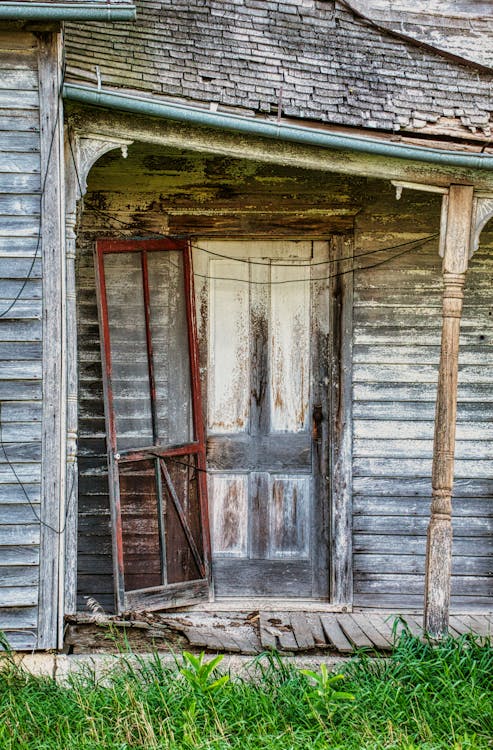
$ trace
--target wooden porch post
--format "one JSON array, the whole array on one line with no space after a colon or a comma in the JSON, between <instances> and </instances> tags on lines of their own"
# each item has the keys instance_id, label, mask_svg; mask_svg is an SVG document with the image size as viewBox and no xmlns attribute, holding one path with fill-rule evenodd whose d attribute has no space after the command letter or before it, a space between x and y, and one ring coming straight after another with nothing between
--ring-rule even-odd
<instances>
[{"instance_id":1,"label":"wooden porch post","mask_svg":"<svg viewBox=\"0 0 493 750\"><path fill-rule=\"evenodd\" d=\"M448 625L451 581L452 545L451 499L453 486L456 421L459 339L465 277L469 259L473 198L473 186L451 185L449 190L446 223L442 228L441 244L443 248L443 292L441 352L436 403L432 481L431 516L428 529L425 577L424 630L436 638L447 633Z\"/></svg>"}]
</instances>

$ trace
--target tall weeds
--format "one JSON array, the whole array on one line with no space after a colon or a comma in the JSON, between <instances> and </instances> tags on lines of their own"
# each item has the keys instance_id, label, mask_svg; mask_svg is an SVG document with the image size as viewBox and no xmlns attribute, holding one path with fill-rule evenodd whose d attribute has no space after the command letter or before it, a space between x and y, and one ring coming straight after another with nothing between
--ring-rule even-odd
<instances>
[{"instance_id":1,"label":"tall weeds","mask_svg":"<svg viewBox=\"0 0 493 750\"><path fill-rule=\"evenodd\" d=\"M271 652L252 661L250 678L221 680L219 660L208 670L203 668L212 657L178 658L176 668L165 667L157 655L151 660L128 658L101 681L90 671L73 677L65 685L27 674L11 660L4 661L0 676L0 749L9 750L131 750L135 749L196 750L375 750L398 748L405 750L490 750L493 746L493 647L469 636L436 644L423 643L404 631L400 637L391 658L373 659L361 652L343 667L344 679L334 681L322 671L303 674ZM341 691L356 699L338 699L335 693Z\"/></svg>"}]
</instances>

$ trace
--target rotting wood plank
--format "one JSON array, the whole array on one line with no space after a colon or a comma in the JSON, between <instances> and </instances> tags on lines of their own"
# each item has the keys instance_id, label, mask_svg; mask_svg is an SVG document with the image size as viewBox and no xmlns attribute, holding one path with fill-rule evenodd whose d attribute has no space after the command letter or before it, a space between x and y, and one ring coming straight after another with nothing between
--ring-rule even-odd
<instances>
[{"instance_id":1,"label":"rotting wood plank","mask_svg":"<svg viewBox=\"0 0 493 750\"><path fill-rule=\"evenodd\" d=\"M390 644L392 646L394 642L393 627L394 621L393 619L391 623L389 618L393 615L384 616L372 613L371 620L372 624L375 628Z\"/></svg>"},{"instance_id":2,"label":"rotting wood plank","mask_svg":"<svg viewBox=\"0 0 493 750\"><path fill-rule=\"evenodd\" d=\"M349 641L344 632L338 623L335 615L327 614L322 614L320 617L321 623L327 639L334 647L338 651L342 653L352 653L353 649L353 645Z\"/></svg>"},{"instance_id":3,"label":"rotting wood plank","mask_svg":"<svg viewBox=\"0 0 493 750\"><path fill-rule=\"evenodd\" d=\"M377 649L384 650L389 650L392 646L391 639L382 634L373 624L371 614L353 613L352 617L354 621L372 642Z\"/></svg>"},{"instance_id":4,"label":"rotting wood plank","mask_svg":"<svg viewBox=\"0 0 493 750\"><path fill-rule=\"evenodd\" d=\"M263 611L259 611L259 627L261 644L263 648L270 649L277 649L277 640L275 630L271 624L269 619L273 616L271 612Z\"/></svg>"},{"instance_id":5,"label":"rotting wood plank","mask_svg":"<svg viewBox=\"0 0 493 750\"><path fill-rule=\"evenodd\" d=\"M253 655L257 653L261 650L259 641L254 638L253 634L245 632L245 628L237 629L232 633L233 628L219 627L186 627L184 626L182 630L192 646L196 646L210 650L216 650Z\"/></svg>"},{"instance_id":6,"label":"rotting wood plank","mask_svg":"<svg viewBox=\"0 0 493 750\"><path fill-rule=\"evenodd\" d=\"M423 636L423 625L419 618L411 614L406 614L402 616L402 620L406 624L409 631L413 636L420 638Z\"/></svg>"},{"instance_id":7,"label":"rotting wood plank","mask_svg":"<svg viewBox=\"0 0 493 750\"><path fill-rule=\"evenodd\" d=\"M320 619L320 615L317 613L306 613L305 615L307 623L310 628L314 640L315 648L327 648L327 643Z\"/></svg>"},{"instance_id":8,"label":"rotting wood plank","mask_svg":"<svg viewBox=\"0 0 493 750\"><path fill-rule=\"evenodd\" d=\"M469 632L468 626L460 619L455 615L451 615L449 618L449 631L452 630L452 635L454 635L454 632L459 636L463 635Z\"/></svg>"},{"instance_id":9,"label":"rotting wood plank","mask_svg":"<svg viewBox=\"0 0 493 750\"><path fill-rule=\"evenodd\" d=\"M468 631L482 637L491 637L491 628L488 622L484 618L479 615L474 616L472 615L460 615L459 618L470 630Z\"/></svg>"},{"instance_id":10,"label":"rotting wood plank","mask_svg":"<svg viewBox=\"0 0 493 750\"><path fill-rule=\"evenodd\" d=\"M269 641L272 637L277 640L275 645L269 647L274 648L278 647L281 651L298 651L299 647L290 624L289 613L265 612L265 617L262 622L262 612L261 615L261 633L262 645L264 645L264 634L266 631Z\"/></svg>"},{"instance_id":11,"label":"rotting wood plank","mask_svg":"<svg viewBox=\"0 0 493 750\"><path fill-rule=\"evenodd\" d=\"M312 650L315 646L315 641L310 624L309 624L307 616L301 612L297 612L295 613L291 613L290 618L290 623L297 643L300 650Z\"/></svg>"},{"instance_id":12,"label":"rotting wood plank","mask_svg":"<svg viewBox=\"0 0 493 750\"><path fill-rule=\"evenodd\" d=\"M279 629L278 639L279 639L280 650L290 652L295 652L300 650L294 634L291 630L287 629L289 626L282 626L283 629Z\"/></svg>"},{"instance_id":13,"label":"rotting wood plank","mask_svg":"<svg viewBox=\"0 0 493 750\"><path fill-rule=\"evenodd\" d=\"M344 632L347 638L353 643L356 648L373 648L374 646L373 642L359 626L353 618L352 614L338 614L336 617L338 623Z\"/></svg>"}]
</instances>

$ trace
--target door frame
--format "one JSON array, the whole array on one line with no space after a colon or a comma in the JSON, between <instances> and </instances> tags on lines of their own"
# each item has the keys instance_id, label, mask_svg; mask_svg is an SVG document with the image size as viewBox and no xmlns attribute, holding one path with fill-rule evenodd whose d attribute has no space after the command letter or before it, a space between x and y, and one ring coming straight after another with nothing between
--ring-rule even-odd
<instances>
[{"instance_id":1,"label":"door frame","mask_svg":"<svg viewBox=\"0 0 493 750\"><path fill-rule=\"evenodd\" d=\"M137 592L125 592L124 569L124 557L119 489L119 463L149 458L158 461L162 458L177 456L195 456L196 464L203 553L203 587L194 581L195 586L189 586L192 593L202 599L211 596L210 536L207 497L205 435L202 413L194 289L190 242L168 238L156 239L110 239L97 239L94 252L95 258L96 286L103 369L103 387L108 460L108 476L112 530L113 554L113 569L117 612L122 612L130 608L126 605L141 603ZM116 416L113 406L112 372L110 336L104 264L104 255L115 253L171 251L176 250L182 251L184 291L186 308L192 409L193 441L188 445L161 449L157 446L119 452L117 442ZM149 304L149 292L146 256L142 256L143 298L146 314L146 338L149 372L150 395L153 411L155 397L152 346L150 338ZM151 609L159 608L159 598L166 602L166 597L160 586L141 590L147 593L143 597L142 608ZM181 584L168 584L173 605L186 604L183 589L188 587Z\"/></svg>"}]
</instances>

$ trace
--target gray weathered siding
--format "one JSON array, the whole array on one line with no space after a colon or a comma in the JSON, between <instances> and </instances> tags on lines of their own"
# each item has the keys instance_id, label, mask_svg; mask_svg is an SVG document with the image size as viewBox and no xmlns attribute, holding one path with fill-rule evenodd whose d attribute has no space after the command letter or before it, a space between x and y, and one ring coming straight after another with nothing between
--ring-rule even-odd
<instances>
[{"instance_id":1,"label":"gray weathered siding","mask_svg":"<svg viewBox=\"0 0 493 750\"><path fill-rule=\"evenodd\" d=\"M353 392L354 396L353 472L354 546L354 602L356 606L390 607L422 606L426 536L431 494L431 466L433 447L433 426L441 326L441 263L435 241L428 248L404 256L386 266L355 275ZM454 495L454 548L452 606L456 608L492 607L493 599L493 508L492 487L493 343L491 309L491 281L493 262L486 234L480 250L473 260L466 289L461 341L455 490ZM357 246L376 246L386 237L384 244L398 243L423 230L420 209L416 213L413 228L404 214L399 231L385 226L385 219L360 217Z\"/></svg>"},{"instance_id":2,"label":"gray weathered siding","mask_svg":"<svg viewBox=\"0 0 493 750\"><path fill-rule=\"evenodd\" d=\"M36 645L39 563L39 521L41 440L42 315L41 294L41 258L37 251L40 210L40 172L39 105L36 40L33 34L0 30L0 381L1 427L4 446L30 502L6 461L4 453L0 450L0 629L4 630L12 646L23 650ZM34 258L34 264L20 301L8 310L30 271Z\"/></svg>"}]
</instances>

